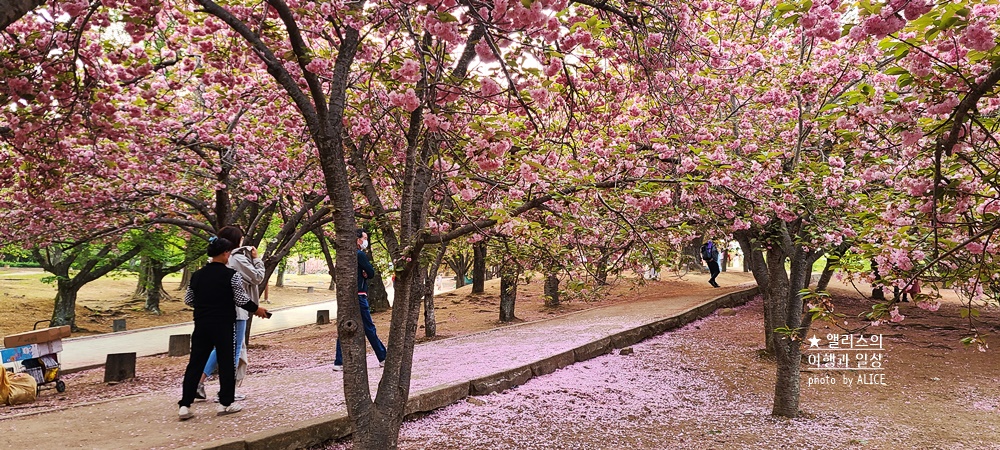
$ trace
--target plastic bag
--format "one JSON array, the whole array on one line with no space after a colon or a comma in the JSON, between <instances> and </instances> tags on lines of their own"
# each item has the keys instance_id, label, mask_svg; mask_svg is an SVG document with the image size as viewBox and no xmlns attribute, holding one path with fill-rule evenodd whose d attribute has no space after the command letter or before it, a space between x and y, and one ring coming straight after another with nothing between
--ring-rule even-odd
<instances>
[{"instance_id":1,"label":"plastic bag","mask_svg":"<svg viewBox=\"0 0 1000 450\"><path fill-rule=\"evenodd\" d=\"M237 386L241 386L243 380L246 376L248 371L248 363L249 363L247 351L245 344L241 349L237 367L236 366L235 378Z\"/></svg>"},{"instance_id":2,"label":"plastic bag","mask_svg":"<svg viewBox=\"0 0 1000 450\"><path fill-rule=\"evenodd\" d=\"M0 367L0 387L0 404L6 404L10 396L10 385L9 378L10 374L4 369Z\"/></svg>"},{"instance_id":3,"label":"plastic bag","mask_svg":"<svg viewBox=\"0 0 1000 450\"><path fill-rule=\"evenodd\" d=\"M5 399L5 403L12 406L15 405L29 403L35 401L37 394L37 383L33 376L26 373L16 373L18 374L6 375L7 380L9 384L9 397Z\"/></svg>"}]
</instances>

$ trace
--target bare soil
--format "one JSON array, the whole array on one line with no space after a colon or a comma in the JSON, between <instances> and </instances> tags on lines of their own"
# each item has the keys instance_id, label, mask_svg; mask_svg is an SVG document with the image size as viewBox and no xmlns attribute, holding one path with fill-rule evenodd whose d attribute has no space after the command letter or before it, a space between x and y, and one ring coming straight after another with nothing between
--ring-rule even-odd
<instances>
[{"instance_id":1,"label":"bare soil","mask_svg":"<svg viewBox=\"0 0 1000 450\"><path fill-rule=\"evenodd\" d=\"M164 282L164 288L169 296L162 299L160 305L161 314L157 315L144 310L145 299L133 297L138 279L132 275L105 277L84 286L79 292L76 309L76 323L80 330L73 333L73 337L107 333L112 332L112 324L115 319L126 319L128 329L138 329L192 321L192 310L183 303L183 292L178 289L180 282L179 275L168 276ZM54 285L42 281L48 274L38 269L13 269L0 269L0 335L8 335L33 329L36 322L51 319L56 291ZM269 286L269 307L293 306L329 300L334 294L329 289L329 277L322 275L309 275L303 276L287 275L284 287ZM47 323L40 323L38 328L46 327ZM310 286L314 289L312 293L306 292Z\"/></svg>"}]
</instances>

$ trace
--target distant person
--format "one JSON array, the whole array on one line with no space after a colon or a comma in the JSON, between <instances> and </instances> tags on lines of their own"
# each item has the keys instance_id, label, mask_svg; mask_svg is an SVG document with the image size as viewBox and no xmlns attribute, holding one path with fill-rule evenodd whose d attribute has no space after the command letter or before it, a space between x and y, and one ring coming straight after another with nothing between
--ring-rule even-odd
<instances>
[{"instance_id":1,"label":"distant person","mask_svg":"<svg viewBox=\"0 0 1000 450\"><path fill-rule=\"evenodd\" d=\"M260 305L260 283L264 280L265 270L264 263L258 256L256 248L252 246L241 246L233 250L226 266L237 271L242 277L243 287L251 301L256 305ZM241 307L235 307L236 316L234 365L238 372L242 352L244 348L247 323L249 316L247 310ZM217 350L213 349L205 366L197 392L196 399L206 399L204 382L218 367ZM241 229L235 226L227 226L220 230L218 236L234 244L242 242L244 235ZM245 396L237 392L233 394L236 401L244 400Z\"/></svg>"},{"instance_id":2,"label":"distant person","mask_svg":"<svg viewBox=\"0 0 1000 450\"><path fill-rule=\"evenodd\" d=\"M364 251L368 246L368 234L363 230L358 228L357 233L358 287L358 297L365 334L375 353L380 367L384 366L386 355L386 349L377 334L370 312L367 295L368 280L375 276L375 270ZM336 344L336 353L333 370L342 372L343 366L341 344L339 335Z\"/></svg>"},{"instance_id":3,"label":"distant person","mask_svg":"<svg viewBox=\"0 0 1000 450\"><path fill-rule=\"evenodd\" d=\"M241 307L261 318L266 317L267 310L252 303L243 287L243 280L240 274L227 266L234 244L225 238L212 237L206 253L211 258L207 265L193 273L185 297L185 304L194 307L194 329L191 339L191 355L184 375L182 398L179 402L179 419L183 421L194 417L190 408L196 396L199 380L213 347L217 350L219 358L223 361L234 361L234 356L236 315L234 305ZM234 402L235 384L235 365L219 364L220 393L217 415L225 415L239 412L243 408Z\"/></svg>"},{"instance_id":4,"label":"distant person","mask_svg":"<svg viewBox=\"0 0 1000 450\"><path fill-rule=\"evenodd\" d=\"M719 258L719 251L713 241L709 240L701 246L701 256L708 266L711 276L709 283L718 289L720 286L716 281L717 277L721 272L718 260Z\"/></svg>"}]
</instances>

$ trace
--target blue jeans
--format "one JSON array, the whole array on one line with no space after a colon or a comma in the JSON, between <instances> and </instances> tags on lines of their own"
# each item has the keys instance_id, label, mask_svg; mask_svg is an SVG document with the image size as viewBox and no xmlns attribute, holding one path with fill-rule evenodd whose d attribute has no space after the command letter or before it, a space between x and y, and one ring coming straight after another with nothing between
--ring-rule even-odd
<instances>
[{"instance_id":1,"label":"blue jeans","mask_svg":"<svg viewBox=\"0 0 1000 450\"><path fill-rule=\"evenodd\" d=\"M235 325L235 349L234 368L238 367L239 359L245 338L247 320L236 320ZM218 368L217 353L215 349L213 349L210 354L203 373L207 376L211 375Z\"/></svg>"},{"instance_id":2,"label":"blue jeans","mask_svg":"<svg viewBox=\"0 0 1000 450\"><path fill-rule=\"evenodd\" d=\"M359 304L366 337L374 350L377 358L380 362L385 360L387 350L377 335L375 326L371 316L367 296L365 295L359 295ZM336 348L335 365L342 365L342 351L339 336L336 343Z\"/></svg>"}]
</instances>

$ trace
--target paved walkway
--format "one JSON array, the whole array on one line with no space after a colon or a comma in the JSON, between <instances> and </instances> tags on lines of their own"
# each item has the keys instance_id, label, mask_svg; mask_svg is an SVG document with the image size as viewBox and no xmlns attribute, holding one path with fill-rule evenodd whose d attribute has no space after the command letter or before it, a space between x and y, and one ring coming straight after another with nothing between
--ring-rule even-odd
<instances>
[{"instance_id":1,"label":"paved walkway","mask_svg":"<svg viewBox=\"0 0 1000 450\"><path fill-rule=\"evenodd\" d=\"M61 367L64 373L100 366L104 364L108 354L136 352L138 357L149 356L168 352L169 336L193 333L193 322L186 323L67 339L63 340L64 350L59 355ZM329 309L331 320L335 320L337 308L335 299L330 301L297 306L269 309L275 314L269 319L254 318L251 327L251 336L298 327L315 323L317 311ZM442 283L436 293L440 294L454 289L454 284ZM393 290L390 286L387 290L391 304L393 296Z\"/></svg>"},{"instance_id":2,"label":"paved walkway","mask_svg":"<svg viewBox=\"0 0 1000 450\"><path fill-rule=\"evenodd\" d=\"M67 339L63 340L64 350L59 355L61 365L65 372L103 365L108 354L134 352L140 357L164 353L168 351L169 335L188 334L193 333L193 321L180 324ZM273 317L269 319L254 318L251 328L251 336L282 330L315 323L317 310L330 310L332 319L336 314L336 301L326 302L283 308L273 310Z\"/></svg>"},{"instance_id":3,"label":"paved walkway","mask_svg":"<svg viewBox=\"0 0 1000 450\"><path fill-rule=\"evenodd\" d=\"M327 364L300 370L294 368L248 377L240 391L249 396L240 415L215 417L213 404L199 403L194 404L195 419L180 423L176 417L176 402L181 390L154 392L98 403L0 421L0 448L27 449L48 447L139 449L203 446L222 440L247 439L255 433L291 435L306 421L322 420L345 411L342 378ZM669 318L707 313L704 306L727 293L745 292L753 285L741 285L721 289L695 288L685 295L591 309L550 319L511 326L475 334L425 343L417 346L414 353L411 395L442 386L457 386L529 365L552 361L579 352L582 347L602 341L606 349L611 337L662 325ZM382 371L369 351L369 371L373 393Z\"/></svg>"}]
</instances>

